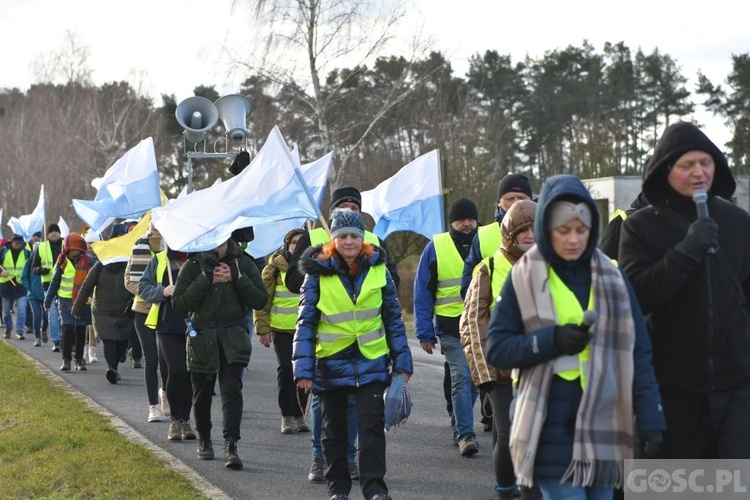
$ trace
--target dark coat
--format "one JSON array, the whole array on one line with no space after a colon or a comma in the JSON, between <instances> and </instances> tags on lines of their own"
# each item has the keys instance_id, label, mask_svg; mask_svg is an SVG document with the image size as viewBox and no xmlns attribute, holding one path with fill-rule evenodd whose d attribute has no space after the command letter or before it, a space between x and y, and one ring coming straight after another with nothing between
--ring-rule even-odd
<instances>
[{"instance_id":1,"label":"dark coat","mask_svg":"<svg viewBox=\"0 0 750 500\"><path fill-rule=\"evenodd\" d=\"M646 318L654 349L654 366L661 391L665 395L695 394L738 387L750 383L750 260L750 214L726 201L734 192L735 182L723 156L707 138L699 136L692 125L678 124L669 128L660 141L648 166L643 188L652 205L636 212L624 222L621 237L620 262L633 285ZM679 194L670 187L667 181L668 168L680 155L690 150L702 150L711 153L715 161L715 172L707 204L710 215L719 225L719 248L716 255L706 256L699 263L673 248L685 238L689 225L697 219L696 208L691 198ZM680 146L680 138L686 141L687 146Z\"/></svg>"},{"instance_id":2,"label":"dark coat","mask_svg":"<svg viewBox=\"0 0 750 500\"><path fill-rule=\"evenodd\" d=\"M249 313L251 309L261 309L269 299L257 268L251 258L234 241L229 240L227 252L221 261L235 269L239 263L239 275L233 274L233 280L227 283L213 283L213 268L220 263L213 251L194 253L182 267L176 281L172 302L175 311L189 313L200 338L215 338L222 344L227 364L237 363L247 365L249 361L252 348L249 337ZM213 373L219 368L218 353L215 349L201 353L188 347L188 370L195 372Z\"/></svg>"},{"instance_id":3,"label":"dark coat","mask_svg":"<svg viewBox=\"0 0 750 500\"><path fill-rule=\"evenodd\" d=\"M79 316L87 309L86 302L91 297L91 311L93 323L99 337L104 340L127 341L133 328L133 318L126 313L131 295L124 286L124 274L127 262L112 263L107 265L97 262L89 271L81 287L71 310L72 316Z\"/></svg>"},{"instance_id":4,"label":"dark coat","mask_svg":"<svg viewBox=\"0 0 750 500\"><path fill-rule=\"evenodd\" d=\"M590 260L596 248L599 219L595 202L579 182L572 182L572 176L556 176L548 179L541 192L535 220L535 238L540 250L560 278L575 295L583 308L587 308L591 282ZM554 326L546 327L534 332L526 332L512 278L505 282L491 317L488 329L487 358L490 364L500 369L519 368L523 378L523 369L555 359L561 355L555 343ZM550 385L546 418L540 437L534 470L535 477L547 479L561 478L571 462L573 447L573 432L582 394L579 380L569 382L555 375ZM647 330L632 288L628 285L632 313L635 329L633 396L638 431L660 431L665 429L664 416L660 409L660 400L651 363L651 347ZM593 216L592 227L586 251L577 261L567 262L555 255L546 228L547 210L553 201L571 195L588 203Z\"/></svg>"},{"instance_id":5,"label":"dark coat","mask_svg":"<svg viewBox=\"0 0 750 500\"><path fill-rule=\"evenodd\" d=\"M301 270L307 274L300 298L300 308L293 345L294 379L312 379L315 392L344 387L355 387L374 382L389 383L389 368L392 362L394 372L411 374L413 370L411 355L407 341L395 284L387 271L381 314L390 354L375 359L367 359L360 352L357 343L329 357L319 359L315 354L316 338L320 312L317 306L320 295L320 275L338 275L350 297L357 297L368 271L372 266L385 263L385 257L378 246L371 258L361 256L357 275L352 278L348 275L348 267L335 257L324 260L318 257L321 246L308 248L300 261Z\"/></svg>"}]
</instances>

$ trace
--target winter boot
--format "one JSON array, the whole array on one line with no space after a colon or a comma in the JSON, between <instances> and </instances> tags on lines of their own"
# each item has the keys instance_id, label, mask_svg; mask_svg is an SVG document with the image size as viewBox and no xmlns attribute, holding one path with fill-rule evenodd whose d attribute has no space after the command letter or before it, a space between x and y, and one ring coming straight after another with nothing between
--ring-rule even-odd
<instances>
[{"instance_id":1,"label":"winter boot","mask_svg":"<svg viewBox=\"0 0 750 500\"><path fill-rule=\"evenodd\" d=\"M210 436L204 435L200 435L199 440L197 452L197 458L200 460L213 460L215 456Z\"/></svg>"},{"instance_id":2,"label":"winter boot","mask_svg":"<svg viewBox=\"0 0 750 500\"><path fill-rule=\"evenodd\" d=\"M224 443L224 452L225 468L238 469L243 467L243 464L237 453L237 443L238 439L234 437L227 438Z\"/></svg>"}]
</instances>

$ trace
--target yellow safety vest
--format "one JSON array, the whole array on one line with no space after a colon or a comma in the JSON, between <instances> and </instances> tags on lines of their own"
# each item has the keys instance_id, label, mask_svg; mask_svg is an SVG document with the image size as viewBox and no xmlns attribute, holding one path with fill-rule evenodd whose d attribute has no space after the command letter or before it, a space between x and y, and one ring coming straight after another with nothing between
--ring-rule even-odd
<instances>
[{"instance_id":1,"label":"yellow safety vest","mask_svg":"<svg viewBox=\"0 0 750 500\"><path fill-rule=\"evenodd\" d=\"M317 308L321 313L317 331L316 356L322 358L331 356L345 349L356 341L363 356L369 359L376 359L388 353L388 347L381 314L382 300L382 290L386 284L386 267L381 264L370 268L362 284L359 296L354 303L337 275L320 276L320 292Z\"/></svg>"},{"instance_id":2,"label":"yellow safety vest","mask_svg":"<svg viewBox=\"0 0 750 500\"><path fill-rule=\"evenodd\" d=\"M277 282L275 287L272 305L270 311L270 326L275 329L282 330L293 330L296 324L299 302L299 295L288 290L284 284L286 272L280 271L281 284Z\"/></svg>"},{"instance_id":3,"label":"yellow safety vest","mask_svg":"<svg viewBox=\"0 0 750 500\"><path fill-rule=\"evenodd\" d=\"M330 242L331 240L329 235L324 228L317 228L309 232L310 240L312 246L322 245ZM377 236L375 234L365 230L364 235L364 241L374 245L379 245L379 241Z\"/></svg>"},{"instance_id":4,"label":"yellow safety vest","mask_svg":"<svg viewBox=\"0 0 750 500\"><path fill-rule=\"evenodd\" d=\"M76 271L75 266L70 260L68 260L62 274L61 279L60 286L58 292L58 297L63 298L72 299L72 295L74 286L74 280Z\"/></svg>"},{"instance_id":5,"label":"yellow safety vest","mask_svg":"<svg viewBox=\"0 0 750 500\"><path fill-rule=\"evenodd\" d=\"M2 265L3 269L8 272L9 276L7 277L0 277L0 283L4 283L9 282L13 277L17 283L21 283L21 276L26 260L26 253L23 247L19 252L17 260L14 264L10 248L6 250L4 259Z\"/></svg>"},{"instance_id":6,"label":"yellow safety vest","mask_svg":"<svg viewBox=\"0 0 750 500\"><path fill-rule=\"evenodd\" d=\"M490 312L495 307L497 298L511 270L512 265L505 255L501 251L497 251L494 256L483 260L486 266L490 269L490 259L494 259L491 277L491 291L493 299L489 305Z\"/></svg>"},{"instance_id":7,"label":"yellow safety vest","mask_svg":"<svg viewBox=\"0 0 750 500\"><path fill-rule=\"evenodd\" d=\"M167 265L167 251L165 250L156 254L157 262L155 277L157 284L162 282ZM160 307L161 303L153 303L145 320L145 326L155 330L158 324Z\"/></svg>"},{"instance_id":8,"label":"yellow safety vest","mask_svg":"<svg viewBox=\"0 0 750 500\"><path fill-rule=\"evenodd\" d=\"M570 324L580 324L583 319L583 310L575 295L556 274L550 266L548 284L552 297L557 318L557 323L561 325ZM559 356L554 363L554 372L563 379L573 381L580 377L581 387L585 389L585 367L590 358L590 347L588 344L585 349L577 355L569 356ZM594 295L592 286L590 291L587 309L594 309Z\"/></svg>"},{"instance_id":9,"label":"yellow safety vest","mask_svg":"<svg viewBox=\"0 0 750 500\"><path fill-rule=\"evenodd\" d=\"M43 241L38 248L38 253L40 261L42 267L53 270L55 263L53 259L53 255L51 247L51 243L48 241ZM42 283L47 283L51 282L53 275L51 271L50 273L41 276Z\"/></svg>"},{"instance_id":10,"label":"yellow safety vest","mask_svg":"<svg viewBox=\"0 0 750 500\"><path fill-rule=\"evenodd\" d=\"M460 293L462 275L464 266L464 262L449 232L437 234L432 238L437 260L438 280L436 295L434 314L446 317L460 317L464 308L464 302Z\"/></svg>"},{"instance_id":11,"label":"yellow safety vest","mask_svg":"<svg viewBox=\"0 0 750 500\"><path fill-rule=\"evenodd\" d=\"M494 222L494 223L479 227L477 233L479 240L481 256L483 259L492 256L500 247L502 243L502 237L499 223Z\"/></svg>"}]
</instances>

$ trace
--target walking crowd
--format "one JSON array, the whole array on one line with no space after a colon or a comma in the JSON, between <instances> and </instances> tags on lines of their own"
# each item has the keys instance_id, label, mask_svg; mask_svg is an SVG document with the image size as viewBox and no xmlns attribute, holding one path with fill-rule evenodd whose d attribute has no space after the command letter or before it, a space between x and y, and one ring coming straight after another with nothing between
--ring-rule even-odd
<instances>
[{"instance_id":1,"label":"walking crowd","mask_svg":"<svg viewBox=\"0 0 750 500\"><path fill-rule=\"evenodd\" d=\"M479 401L485 430L491 431L494 484L487 486L496 499L606 499L622 497L625 459L750 459L750 248L750 214L732 203L736 183L723 152L696 126L681 121L666 128L644 167L642 190L630 211L617 211L598 247L601 222L596 202L581 181L570 174L546 178L537 197L527 176L513 172L499 181L493 221L482 226L476 204L464 196L453 201L448 212L449 231L434 236L420 255L413 286L414 333L426 354L443 354L446 405L458 461L481 452L476 436L475 407ZM408 383L414 369L397 290L401 280L388 245L364 227L360 190L348 185L333 191L327 227L294 229L283 236L283 246L262 261L247 254L247 232L240 231L212 250L188 254L169 248L154 225L128 220L112 225L109 240L143 226L127 262L100 262L89 243L103 239L92 230L63 236L55 223L29 242L16 234L0 248L0 290L6 339L34 334L34 347L49 343L62 356L61 372L86 371L86 364L100 362L95 348L101 340L108 384L118 385L123 362L144 369L144 408L148 422L170 421L166 440L196 440L198 460L214 460L211 408L217 385L221 404L224 466L235 470L244 467L237 448L243 407L243 378L250 360L253 337L276 354L280 433L311 433L311 464L307 480L327 483L330 500L346 500L356 479L365 499L391 499L386 481L385 394L394 379Z\"/></svg>"}]
</instances>

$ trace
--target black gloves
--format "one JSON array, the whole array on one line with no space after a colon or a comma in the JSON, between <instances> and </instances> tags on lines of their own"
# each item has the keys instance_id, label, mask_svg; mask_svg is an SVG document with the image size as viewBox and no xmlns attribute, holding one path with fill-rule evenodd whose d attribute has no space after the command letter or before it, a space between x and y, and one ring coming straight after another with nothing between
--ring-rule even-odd
<instances>
[{"instance_id":1,"label":"black gloves","mask_svg":"<svg viewBox=\"0 0 750 500\"><path fill-rule=\"evenodd\" d=\"M689 257L697 262L701 261L709 248L719 249L719 231L718 224L712 218L699 218L691 224L685 237L682 241L675 246L675 250Z\"/></svg>"},{"instance_id":2,"label":"black gloves","mask_svg":"<svg viewBox=\"0 0 750 500\"><path fill-rule=\"evenodd\" d=\"M46 275L50 273L51 271L51 269L43 267L37 267L39 268L34 268L34 274L39 275Z\"/></svg>"},{"instance_id":3,"label":"black gloves","mask_svg":"<svg viewBox=\"0 0 750 500\"><path fill-rule=\"evenodd\" d=\"M662 432L656 431L639 431L637 437L636 458L652 458L656 457L660 450L663 442L663 436Z\"/></svg>"},{"instance_id":4,"label":"black gloves","mask_svg":"<svg viewBox=\"0 0 750 500\"><path fill-rule=\"evenodd\" d=\"M555 342L558 349L563 355L572 355L577 354L584 350L590 339L590 333L586 330L582 330L580 325L570 324L565 325L557 325L554 334Z\"/></svg>"},{"instance_id":5,"label":"black gloves","mask_svg":"<svg viewBox=\"0 0 750 500\"><path fill-rule=\"evenodd\" d=\"M492 391L494 388L496 384L494 381L491 381L480 384L478 388L488 393Z\"/></svg>"}]
</instances>

